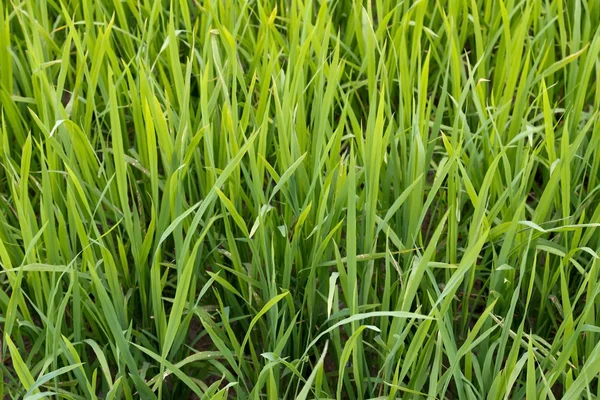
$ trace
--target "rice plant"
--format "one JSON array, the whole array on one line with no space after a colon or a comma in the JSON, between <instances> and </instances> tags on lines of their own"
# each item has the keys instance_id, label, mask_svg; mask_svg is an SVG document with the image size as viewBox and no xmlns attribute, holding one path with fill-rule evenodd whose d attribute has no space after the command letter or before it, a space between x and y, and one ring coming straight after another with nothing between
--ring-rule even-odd
<instances>
[{"instance_id":1,"label":"rice plant","mask_svg":"<svg viewBox=\"0 0 600 400\"><path fill-rule=\"evenodd\" d=\"M600 1L589 0L0 0L0 398L7 399L521 399L598 399L600 393Z\"/></svg>"}]
</instances>

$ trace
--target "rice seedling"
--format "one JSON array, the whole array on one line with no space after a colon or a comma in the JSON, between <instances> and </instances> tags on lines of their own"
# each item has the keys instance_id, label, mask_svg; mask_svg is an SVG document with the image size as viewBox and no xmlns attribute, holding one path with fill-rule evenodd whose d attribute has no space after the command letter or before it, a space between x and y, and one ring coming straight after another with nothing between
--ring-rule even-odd
<instances>
[{"instance_id":1,"label":"rice seedling","mask_svg":"<svg viewBox=\"0 0 600 400\"><path fill-rule=\"evenodd\" d=\"M13 399L278 399L282 398L417 399L600 398L600 343L600 3L594 0L312 0L118 0L0 0L0 398Z\"/></svg>"}]
</instances>

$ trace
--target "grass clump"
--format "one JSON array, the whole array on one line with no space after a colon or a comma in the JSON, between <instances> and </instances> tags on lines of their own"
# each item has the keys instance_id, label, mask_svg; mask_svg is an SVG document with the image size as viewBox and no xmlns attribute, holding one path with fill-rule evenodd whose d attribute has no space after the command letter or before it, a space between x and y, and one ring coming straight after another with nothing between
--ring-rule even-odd
<instances>
[{"instance_id":1,"label":"grass clump","mask_svg":"<svg viewBox=\"0 0 600 400\"><path fill-rule=\"evenodd\" d=\"M10 399L357 398L421 399L598 398L600 365L600 117L600 4L595 0L284 1L0 0L0 397Z\"/></svg>"}]
</instances>

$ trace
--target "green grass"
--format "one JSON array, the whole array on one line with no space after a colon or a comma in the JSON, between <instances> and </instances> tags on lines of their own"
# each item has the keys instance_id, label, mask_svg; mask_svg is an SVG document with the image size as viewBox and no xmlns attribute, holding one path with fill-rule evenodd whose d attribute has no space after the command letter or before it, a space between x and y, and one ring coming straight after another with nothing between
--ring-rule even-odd
<instances>
[{"instance_id":1,"label":"green grass","mask_svg":"<svg viewBox=\"0 0 600 400\"><path fill-rule=\"evenodd\" d=\"M278 0L0 0L0 399L117 399L258 398L549 399L600 399L600 3L596 0Z\"/></svg>"}]
</instances>

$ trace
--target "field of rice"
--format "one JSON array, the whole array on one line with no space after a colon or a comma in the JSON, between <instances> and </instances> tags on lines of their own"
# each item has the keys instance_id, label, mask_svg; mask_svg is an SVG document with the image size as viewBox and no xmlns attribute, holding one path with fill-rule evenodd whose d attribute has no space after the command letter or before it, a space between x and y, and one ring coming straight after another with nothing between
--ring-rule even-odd
<instances>
[{"instance_id":1,"label":"field of rice","mask_svg":"<svg viewBox=\"0 0 600 400\"><path fill-rule=\"evenodd\" d=\"M600 399L600 0L0 0L0 399L167 399Z\"/></svg>"}]
</instances>

